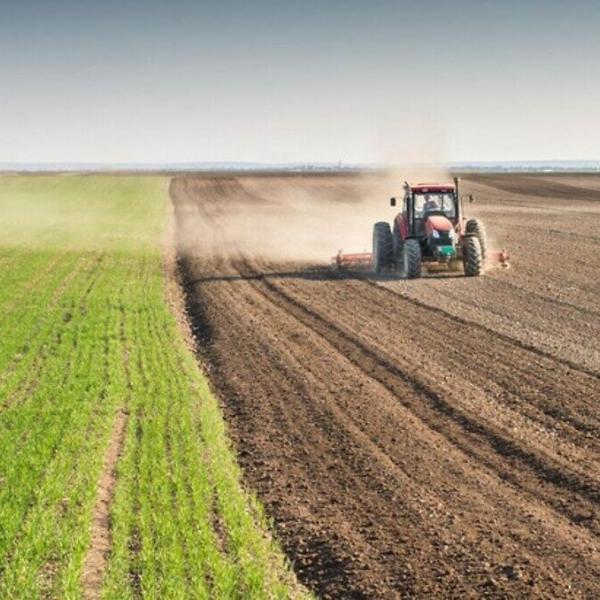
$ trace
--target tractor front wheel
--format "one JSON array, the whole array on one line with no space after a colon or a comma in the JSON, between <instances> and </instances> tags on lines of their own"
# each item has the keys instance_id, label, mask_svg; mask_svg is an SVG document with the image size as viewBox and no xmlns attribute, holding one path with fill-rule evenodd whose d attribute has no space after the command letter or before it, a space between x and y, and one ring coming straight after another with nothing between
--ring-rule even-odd
<instances>
[{"instance_id":1,"label":"tractor front wheel","mask_svg":"<svg viewBox=\"0 0 600 600\"><path fill-rule=\"evenodd\" d=\"M422 269L422 257L420 243L414 239L409 239L404 241L402 248L402 263L404 274L407 278L412 279L420 277Z\"/></svg>"},{"instance_id":2,"label":"tractor front wheel","mask_svg":"<svg viewBox=\"0 0 600 600\"><path fill-rule=\"evenodd\" d=\"M376 273L380 273L384 269L388 267L392 264L394 251L393 246L393 239L389 223L385 222L378 222L374 225L373 234L373 268Z\"/></svg>"},{"instance_id":3,"label":"tractor front wheel","mask_svg":"<svg viewBox=\"0 0 600 600\"><path fill-rule=\"evenodd\" d=\"M464 267L465 275L469 277L481 275L482 270L483 260L480 242L478 237L475 236L465 237L463 255Z\"/></svg>"}]
</instances>

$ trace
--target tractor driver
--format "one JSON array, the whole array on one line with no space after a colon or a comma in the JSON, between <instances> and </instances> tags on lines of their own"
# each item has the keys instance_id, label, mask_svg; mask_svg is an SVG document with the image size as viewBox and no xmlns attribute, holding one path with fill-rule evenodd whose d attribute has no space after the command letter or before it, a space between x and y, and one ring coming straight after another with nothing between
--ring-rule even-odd
<instances>
[{"instance_id":1,"label":"tractor driver","mask_svg":"<svg viewBox=\"0 0 600 600\"><path fill-rule=\"evenodd\" d=\"M431 197L428 193L425 196L425 202L423 210L423 213L426 214L432 211L436 211L440 210L439 204L438 203L436 199Z\"/></svg>"}]
</instances>

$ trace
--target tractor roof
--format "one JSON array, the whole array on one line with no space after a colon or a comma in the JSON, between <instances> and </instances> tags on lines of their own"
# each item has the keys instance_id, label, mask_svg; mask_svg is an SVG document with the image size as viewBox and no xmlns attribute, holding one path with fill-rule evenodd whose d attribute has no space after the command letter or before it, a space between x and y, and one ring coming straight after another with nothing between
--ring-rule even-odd
<instances>
[{"instance_id":1,"label":"tractor roof","mask_svg":"<svg viewBox=\"0 0 600 600\"><path fill-rule=\"evenodd\" d=\"M420 193L426 193L430 192L435 193L451 193L455 191L455 188L453 184L427 183L419 183L417 184L409 184L410 188L413 192Z\"/></svg>"}]
</instances>

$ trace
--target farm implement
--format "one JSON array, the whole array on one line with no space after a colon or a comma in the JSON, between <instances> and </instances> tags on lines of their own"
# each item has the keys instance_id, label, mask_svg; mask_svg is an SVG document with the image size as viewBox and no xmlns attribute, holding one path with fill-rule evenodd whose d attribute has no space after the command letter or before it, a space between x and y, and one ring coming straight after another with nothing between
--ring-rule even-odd
<instances>
[{"instance_id":1,"label":"farm implement","mask_svg":"<svg viewBox=\"0 0 600 600\"><path fill-rule=\"evenodd\" d=\"M506 250L490 251L484 225L479 219L465 219L462 199L459 195L459 178L454 178L454 184L411 184L405 182L401 210L394 219L393 224L383 221L375 223L373 230L373 253L344 254L340 251L331 261L339 268L370 268L377 273L392 270L410 279L420 277L424 268L432 270L464 270L465 276L478 276L482 273L486 262L495 263L507 268L509 258ZM394 196L390 201L391 206L396 206L397 201Z\"/></svg>"}]
</instances>

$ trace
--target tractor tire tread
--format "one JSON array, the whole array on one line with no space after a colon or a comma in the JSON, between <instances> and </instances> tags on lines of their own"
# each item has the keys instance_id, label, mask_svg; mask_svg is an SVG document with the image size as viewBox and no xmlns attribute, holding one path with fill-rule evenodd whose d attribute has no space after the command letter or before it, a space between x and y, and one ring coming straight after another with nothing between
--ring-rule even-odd
<instances>
[{"instance_id":1,"label":"tractor tire tread","mask_svg":"<svg viewBox=\"0 0 600 600\"><path fill-rule=\"evenodd\" d=\"M474 235L465 238L464 247L464 267L465 275L469 277L478 276L482 273L483 261L481 246L478 236Z\"/></svg>"},{"instance_id":2,"label":"tractor tire tread","mask_svg":"<svg viewBox=\"0 0 600 600\"><path fill-rule=\"evenodd\" d=\"M373 233L373 267L375 272L379 273L384 269L392 265L394 256L393 237L389 223L385 222L378 222L374 224Z\"/></svg>"},{"instance_id":3,"label":"tractor tire tread","mask_svg":"<svg viewBox=\"0 0 600 600\"><path fill-rule=\"evenodd\" d=\"M408 239L403 244L403 257L405 276L410 279L421 277L422 267L422 256L420 244L416 239Z\"/></svg>"}]
</instances>

